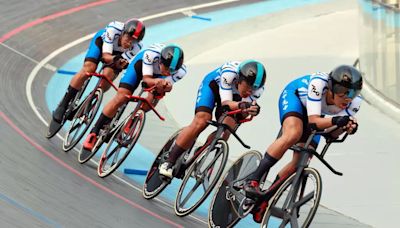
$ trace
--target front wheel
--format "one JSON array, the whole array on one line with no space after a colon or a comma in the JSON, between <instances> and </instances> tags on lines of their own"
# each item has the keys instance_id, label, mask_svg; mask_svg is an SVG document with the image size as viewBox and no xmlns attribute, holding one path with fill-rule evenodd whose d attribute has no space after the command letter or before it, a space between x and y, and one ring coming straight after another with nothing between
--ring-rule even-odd
<instances>
[{"instance_id":1,"label":"front wheel","mask_svg":"<svg viewBox=\"0 0 400 228\"><path fill-rule=\"evenodd\" d=\"M282 185L278 190L265 213L261 225L262 228L277 226L282 227L300 227L305 228L309 226L313 219L318 208L322 191L321 177L317 170L310 168L305 168L301 176L299 189L295 195L289 199L289 206L285 203L289 192L293 187L293 183L295 174L292 174Z\"/></svg>"},{"instance_id":2,"label":"front wheel","mask_svg":"<svg viewBox=\"0 0 400 228\"><path fill-rule=\"evenodd\" d=\"M185 216L189 214L199 207L203 201L207 198L218 181L225 167L227 161L229 149L227 143L223 140L218 140L212 149L208 146L204 151L204 154L199 156L186 173L176 197L175 204L175 213L179 216Z\"/></svg>"},{"instance_id":3,"label":"front wheel","mask_svg":"<svg viewBox=\"0 0 400 228\"><path fill-rule=\"evenodd\" d=\"M103 92L102 89L97 89L94 93L90 95L84 100L82 104L76 112L73 118L72 123L70 127L65 136L63 144L63 149L66 153L73 148L82 138L90 126L94 119L100 107L103 96Z\"/></svg>"},{"instance_id":4,"label":"front wheel","mask_svg":"<svg viewBox=\"0 0 400 228\"><path fill-rule=\"evenodd\" d=\"M179 134L181 129L173 134L164 145L163 147L157 155L148 172L143 186L143 197L147 199L151 199L155 197L160 194L165 187L170 183L170 180L167 180L159 175L159 165L163 163L167 159L170 152L172 148L175 144L176 139Z\"/></svg>"},{"instance_id":5,"label":"front wheel","mask_svg":"<svg viewBox=\"0 0 400 228\"><path fill-rule=\"evenodd\" d=\"M261 153L257 151L249 151L239 157L229 169L217 187L211 202L208 217L208 224L210 228L219 227L233 227L243 216L246 216L239 211L243 211L240 207L246 198L245 193L241 187L244 183L249 175L255 171L262 157ZM247 211L252 210L249 207Z\"/></svg>"},{"instance_id":6,"label":"front wheel","mask_svg":"<svg viewBox=\"0 0 400 228\"><path fill-rule=\"evenodd\" d=\"M133 117L129 117L124 123L120 125L111 138L106 148L102 154L99 163L98 167L97 172L100 177L106 177L114 172L123 162L128 156L135 145L142 131L145 121L145 114L143 110L138 110Z\"/></svg>"}]
</instances>

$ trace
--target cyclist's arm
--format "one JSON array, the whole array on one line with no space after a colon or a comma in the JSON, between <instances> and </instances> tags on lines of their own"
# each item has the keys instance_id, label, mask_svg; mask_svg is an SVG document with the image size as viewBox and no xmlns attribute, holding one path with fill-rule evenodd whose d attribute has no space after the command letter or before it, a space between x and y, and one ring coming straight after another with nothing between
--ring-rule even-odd
<instances>
[{"instance_id":1,"label":"cyclist's arm","mask_svg":"<svg viewBox=\"0 0 400 228\"><path fill-rule=\"evenodd\" d=\"M327 118L321 117L321 111L322 107L321 103L322 99L326 99L323 95L324 90L327 89L327 80L319 75L315 75L315 77L311 78L311 79L308 86L307 103L307 107L308 119L309 124L315 124L318 129L325 129L332 126L332 118L328 117Z\"/></svg>"},{"instance_id":2,"label":"cyclist's arm","mask_svg":"<svg viewBox=\"0 0 400 228\"><path fill-rule=\"evenodd\" d=\"M238 106L239 102L237 102L233 101L233 96L232 87L233 81L236 76L236 72L233 72L228 69L229 70L223 70L221 73L219 87L219 93L221 98L221 102L222 106L229 106L230 110L234 110L238 109Z\"/></svg>"},{"instance_id":3,"label":"cyclist's arm","mask_svg":"<svg viewBox=\"0 0 400 228\"><path fill-rule=\"evenodd\" d=\"M106 28L106 30L102 37L103 38L102 53L102 61L105 63L109 64L113 62L114 60L114 56L112 55L114 47L114 40L118 38L119 37L115 35L119 32L118 31L117 29L121 29L123 28L123 24L118 22L111 22Z\"/></svg>"},{"instance_id":4,"label":"cyclist's arm","mask_svg":"<svg viewBox=\"0 0 400 228\"><path fill-rule=\"evenodd\" d=\"M162 81L165 79L157 78L153 78L153 76L151 75L144 75L143 78L143 82L144 82L149 86L147 87L151 87L157 84L158 83L160 82L158 81Z\"/></svg>"},{"instance_id":5,"label":"cyclist's arm","mask_svg":"<svg viewBox=\"0 0 400 228\"><path fill-rule=\"evenodd\" d=\"M334 125L332 123L332 118L330 117L325 118L318 115L309 115L308 118L309 123L312 124L317 124L315 125L319 128L317 129L325 129L330 127Z\"/></svg>"}]
</instances>

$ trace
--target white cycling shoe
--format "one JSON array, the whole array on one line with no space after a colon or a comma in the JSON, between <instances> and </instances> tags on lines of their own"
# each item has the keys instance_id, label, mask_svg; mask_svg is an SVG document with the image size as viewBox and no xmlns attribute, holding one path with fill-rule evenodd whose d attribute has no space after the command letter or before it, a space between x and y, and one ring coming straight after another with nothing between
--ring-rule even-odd
<instances>
[{"instance_id":1,"label":"white cycling shoe","mask_svg":"<svg viewBox=\"0 0 400 228\"><path fill-rule=\"evenodd\" d=\"M169 178L172 178L173 176L173 171L172 166L169 162L165 162L161 164L159 168L159 174Z\"/></svg>"}]
</instances>

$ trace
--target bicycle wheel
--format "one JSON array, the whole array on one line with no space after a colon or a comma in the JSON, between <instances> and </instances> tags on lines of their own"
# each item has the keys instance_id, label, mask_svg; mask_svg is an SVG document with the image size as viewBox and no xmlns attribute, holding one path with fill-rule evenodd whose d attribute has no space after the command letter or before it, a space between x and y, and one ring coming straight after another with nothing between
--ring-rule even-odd
<instances>
[{"instance_id":1,"label":"bicycle wheel","mask_svg":"<svg viewBox=\"0 0 400 228\"><path fill-rule=\"evenodd\" d=\"M211 202L208 217L208 223L209 227L232 227L246 215L240 216L239 213L239 207L243 201L246 199L244 191L239 189L234 188L234 187L243 185L249 175L255 171L262 157L260 152L252 150L247 152L237 159L227 172L222 180L217 187Z\"/></svg>"},{"instance_id":2,"label":"bicycle wheel","mask_svg":"<svg viewBox=\"0 0 400 228\"><path fill-rule=\"evenodd\" d=\"M151 199L155 197L162 192L162 191L170 182L170 180L167 180L159 175L159 165L164 162L167 158L170 151L175 143L177 137L181 130L181 129L177 131L168 139L168 140L160 151L157 155L152 165L147 174L143 187L143 197L147 199Z\"/></svg>"},{"instance_id":3,"label":"bicycle wheel","mask_svg":"<svg viewBox=\"0 0 400 228\"><path fill-rule=\"evenodd\" d=\"M66 153L73 148L82 138L90 126L94 119L100 107L103 96L103 89L97 89L93 95L89 95L83 102L82 104L76 112L73 118L72 123L70 127L65 136L63 144L63 149Z\"/></svg>"},{"instance_id":4,"label":"bicycle wheel","mask_svg":"<svg viewBox=\"0 0 400 228\"><path fill-rule=\"evenodd\" d=\"M286 200L290 189L293 188L293 183L295 174L292 174L283 184L278 190L271 202L263 218L261 225L263 228L276 226L283 227L300 227L305 228L309 226L318 208L321 196L322 188L322 184L320 175L317 170L310 168L305 168L300 179L300 185L299 190L295 196L289 199L289 204L294 203L293 208L288 210L288 206L284 206Z\"/></svg>"},{"instance_id":5,"label":"bicycle wheel","mask_svg":"<svg viewBox=\"0 0 400 228\"><path fill-rule=\"evenodd\" d=\"M229 148L226 141L220 139L216 143L213 148L206 148L204 154L199 156L194 162L186 173L178 192L175 202L175 213L179 216L185 216L189 214L199 207L201 204L208 196L218 181L225 167L227 161Z\"/></svg>"},{"instance_id":6,"label":"bicycle wheel","mask_svg":"<svg viewBox=\"0 0 400 228\"><path fill-rule=\"evenodd\" d=\"M145 112L139 109L135 114L133 118L129 117L124 123L120 125L111 138L106 148L103 152L101 156L97 170L98 176L102 177L106 177L114 172L123 162L128 156L135 145L142 131L145 121Z\"/></svg>"}]
</instances>

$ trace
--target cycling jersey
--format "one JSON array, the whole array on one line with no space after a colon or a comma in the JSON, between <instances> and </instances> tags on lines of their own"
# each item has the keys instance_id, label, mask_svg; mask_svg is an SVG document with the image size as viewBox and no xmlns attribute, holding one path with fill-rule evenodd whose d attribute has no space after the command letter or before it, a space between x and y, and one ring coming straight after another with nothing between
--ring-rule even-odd
<instances>
[{"instance_id":1,"label":"cycling jersey","mask_svg":"<svg viewBox=\"0 0 400 228\"><path fill-rule=\"evenodd\" d=\"M264 90L264 86L263 86L256 90L254 90L250 96L245 98L240 97L237 87L235 86L239 78L238 69L240 62L236 61L232 61L224 64L208 74L203 80L199 88L196 103L196 111L203 111L212 112L212 111L217 103L217 106L221 106L222 102L227 101L242 101L251 102L257 100L262 94Z\"/></svg>"},{"instance_id":2,"label":"cycling jersey","mask_svg":"<svg viewBox=\"0 0 400 228\"><path fill-rule=\"evenodd\" d=\"M300 77L289 83L282 92L279 99L279 111L281 124L287 116L296 116L302 119L304 124L303 127L302 143L308 136L306 135L309 133L307 125L308 123L308 116L313 115L318 115L323 116L327 115L332 116L345 116L343 115L353 116L358 112L362 99L359 95L349 103L345 109L341 109L335 105L329 105L326 101L326 95L328 90L329 76L327 73L318 72L313 74ZM319 141L319 136L315 136L314 140L317 144Z\"/></svg>"},{"instance_id":3,"label":"cycling jersey","mask_svg":"<svg viewBox=\"0 0 400 228\"><path fill-rule=\"evenodd\" d=\"M161 50L166 46L163 44L154 44L149 47L140 51L129 64L127 69L120 82L120 87L123 87L133 91L136 89L143 77L143 75L151 75L155 78L162 78L174 84L181 79L186 75L186 66L183 64L181 68L172 75L168 76L161 76L160 62Z\"/></svg>"},{"instance_id":4,"label":"cycling jersey","mask_svg":"<svg viewBox=\"0 0 400 228\"><path fill-rule=\"evenodd\" d=\"M85 58L85 61L91 61L97 64L101 59L103 53L108 53L113 55L120 54L125 60L131 61L136 54L140 51L143 46L141 42L133 42L130 48L125 49L119 45L119 39L123 32L124 27L124 23L116 21L112 21L114 22L109 23L105 28L98 31L92 40L89 49Z\"/></svg>"}]
</instances>

